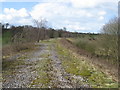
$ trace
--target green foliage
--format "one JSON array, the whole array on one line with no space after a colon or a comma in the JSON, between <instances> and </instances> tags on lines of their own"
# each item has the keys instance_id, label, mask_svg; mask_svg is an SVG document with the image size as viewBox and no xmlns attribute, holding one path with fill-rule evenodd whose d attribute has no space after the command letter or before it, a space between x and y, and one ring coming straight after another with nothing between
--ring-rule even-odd
<instances>
[{"instance_id":1,"label":"green foliage","mask_svg":"<svg viewBox=\"0 0 120 90\"><path fill-rule=\"evenodd\" d=\"M74 41L74 44L78 47L87 51L93 54L95 54L96 47L96 43L93 41L88 40L90 39L82 38L78 38L78 39Z\"/></svg>"},{"instance_id":2,"label":"green foliage","mask_svg":"<svg viewBox=\"0 0 120 90\"><path fill-rule=\"evenodd\" d=\"M84 67L83 66L81 72L80 70L80 75L84 77L88 77L91 76L92 73L91 72L88 68Z\"/></svg>"},{"instance_id":3,"label":"green foliage","mask_svg":"<svg viewBox=\"0 0 120 90\"><path fill-rule=\"evenodd\" d=\"M51 64L50 66L51 60L52 59L47 58L49 59L44 59L39 61L38 63L37 61L37 68L36 69L38 73L38 77L31 83L30 87L34 87L32 86L36 87L34 85L38 86L42 88L44 88L48 87L51 79L51 77L50 73L49 73L52 68Z\"/></svg>"},{"instance_id":4,"label":"green foliage","mask_svg":"<svg viewBox=\"0 0 120 90\"><path fill-rule=\"evenodd\" d=\"M104 48L105 52L106 50L106 55L112 58L114 61L115 63L117 61L118 51L118 18L113 18L115 19L111 19L107 24L105 24L101 31L103 34L104 35L101 35L99 42L102 48Z\"/></svg>"},{"instance_id":5,"label":"green foliage","mask_svg":"<svg viewBox=\"0 0 120 90\"><path fill-rule=\"evenodd\" d=\"M10 31L6 31L8 32L4 32L2 35L2 44L4 45L12 43L11 42L12 35Z\"/></svg>"},{"instance_id":6,"label":"green foliage","mask_svg":"<svg viewBox=\"0 0 120 90\"><path fill-rule=\"evenodd\" d=\"M2 36L0 34L0 47L2 47Z\"/></svg>"}]
</instances>

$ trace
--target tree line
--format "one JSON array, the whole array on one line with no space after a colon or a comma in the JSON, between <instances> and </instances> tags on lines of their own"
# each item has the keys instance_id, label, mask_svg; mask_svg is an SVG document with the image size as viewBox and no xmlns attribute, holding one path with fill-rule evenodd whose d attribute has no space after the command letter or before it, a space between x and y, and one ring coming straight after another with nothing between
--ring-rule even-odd
<instances>
[{"instance_id":1,"label":"tree line","mask_svg":"<svg viewBox=\"0 0 120 90\"><path fill-rule=\"evenodd\" d=\"M40 26L41 27L36 26L38 27L29 26L31 25L17 26L10 26L10 28L8 23L4 24L0 24L2 25L2 32L3 38L8 37L3 35L9 32L10 36L11 34L10 41L10 42L15 43L20 43L33 42L37 42L35 41L40 42L38 41L43 40L51 38L56 38L61 37L59 38L64 37L74 37L78 36L79 33L75 33L67 31L63 29L57 29L42 27Z\"/></svg>"},{"instance_id":2,"label":"tree line","mask_svg":"<svg viewBox=\"0 0 120 90\"><path fill-rule=\"evenodd\" d=\"M59 38L57 37L61 38L74 37L85 37L83 36L90 34L88 35L93 35L90 33L84 33L72 32L66 31L66 29L64 26L63 29L59 29L47 28L46 23L46 21L40 20L42 21L34 20L34 22L36 26L34 26L34 27L30 25L16 26L11 25L8 23L2 24L1 22L0 24L2 27L2 32L3 38L8 37L3 34L9 33L12 36L8 38L10 38L10 42L15 43L20 43L33 42L37 42L35 41L40 42L38 41L43 40L51 38Z\"/></svg>"}]
</instances>

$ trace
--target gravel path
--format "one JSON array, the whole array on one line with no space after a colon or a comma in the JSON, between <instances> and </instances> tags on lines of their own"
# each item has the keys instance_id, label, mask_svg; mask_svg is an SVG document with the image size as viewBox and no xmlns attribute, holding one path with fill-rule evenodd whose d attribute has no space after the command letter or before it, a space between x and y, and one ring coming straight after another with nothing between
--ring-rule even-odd
<instances>
[{"instance_id":1,"label":"gravel path","mask_svg":"<svg viewBox=\"0 0 120 90\"><path fill-rule=\"evenodd\" d=\"M91 87L89 85L85 84L84 85L79 83L85 81L81 76L72 75L67 73L62 66L61 61L59 58L59 55L57 53L55 49L55 45L52 45L51 48L52 48L51 51L51 55L53 70L53 77L54 75L53 83L56 84L57 88L86 88Z\"/></svg>"},{"instance_id":2,"label":"gravel path","mask_svg":"<svg viewBox=\"0 0 120 90\"><path fill-rule=\"evenodd\" d=\"M18 65L15 70L16 74L4 75L3 78L3 88L26 88L30 87L31 82L37 78L38 76L38 74L36 70L37 65L36 67L38 61L47 58L45 57L39 57L44 54L48 54L49 53L50 55L51 56L47 57L51 59L51 64L52 68L51 72L53 76L52 75L52 80L50 81L51 85L50 87L56 86L56 88L72 88L79 87L77 88L84 87L88 87L88 85L83 85L85 86L81 85L83 86L77 84L77 81L84 81L84 79L82 77L78 76L71 75L65 72L65 71L61 64L61 60L59 58L57 53L55 49L55 45L50 43L38 43L37 51L35 51L28 53L23 54L27 56L26 60L25 58L24 60L25 64L21 65ZM16 56L10 57L10 60L19 60L16 58L21 57L21 55ZM4 74L4 70L3 68L3 72Z\"/></svg>"},{"instance_id":3,"label":"gravel path","mask_svg":"<svg viewBox=\"0 0 120 90\"><path fill-rule=\"evenodd\" d=\"M57 86L59 88L72 88L72 85L69 80L68 80L64 77L68 75L67 74L64 69L63 69L61 65L61 61L59 59L54 47L56 46L52 45L51 49L52 47L51 54L51 58L52 62L53 72L54 80L52 82L57 85L54 86Z\"/></svg>"},{"instance_id":4,"label":"gravel path","mask_svg":"<svg viewBox=\"0 0 120 90\"><path fill-rule=\"evenodd\" d=\"M14 70L15 74L5 75L4 74L6 71L7 73L7 69L5 72L3 68L3 88L25 88L29 87L29 85L35 78L36 80L37 74L35 66L38 61L42 59L43 58L38 57L43 53L45 53L44 50L44 46L40 46L42 47L39 47L37 51L33 52L35 51L28 53L24 53L24 56L28 56L26 57L28 58L24 59L25 64L16 66ZM16 55L9 58L8 61L13 60L11 61L15 60L17 61L20 56L21 58L23 54L19 55L21 54L17 55Z\"/></svg>"}]
</instances>

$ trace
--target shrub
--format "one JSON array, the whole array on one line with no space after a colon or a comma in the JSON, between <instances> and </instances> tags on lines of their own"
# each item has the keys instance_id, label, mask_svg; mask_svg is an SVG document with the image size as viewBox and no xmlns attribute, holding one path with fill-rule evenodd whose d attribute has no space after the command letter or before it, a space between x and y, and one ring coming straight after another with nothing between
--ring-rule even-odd
<instances>
[{"instance_id":1,"label":"shrub","mask_svg":"<svg viewBox=\"0 0 120 90\"><path fill-rule=\"evenodd\" d=\"M7 45L2 48L2 54L3 56L12 54L18 52L25 50L30 50L34 49L34 45L35 47L34 43L26 43L22 44L15 44Z\"/></svg>"},{"instance_id":2,"label":"shrub","mask_svg":"<svg viewBox=\"0 0 120 90\"><path fill-rule=\"evenodd\" d=\"M83 38L82 39L80 38L74 42L76 45L76 46L89 52L92 54L95 54L96 46L94 42L91 42Z\"/></svg>"}]
</instances>

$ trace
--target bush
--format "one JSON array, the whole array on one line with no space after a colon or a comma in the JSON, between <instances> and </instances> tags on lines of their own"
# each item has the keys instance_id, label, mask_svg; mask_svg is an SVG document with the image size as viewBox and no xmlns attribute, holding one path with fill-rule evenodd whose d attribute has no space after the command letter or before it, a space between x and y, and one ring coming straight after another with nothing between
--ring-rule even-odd
<instances>
[{"instance_id":1,"label":"bush","mask_svg":"<svg viewBox=\"0 0 120 90\"><path fill-rule=\"evenodd\" d=\"M34 49L34 45L35 47L34 43L26 43L22 44L17 44L7 45L2 48L2 54L3 56L12 54L18 52L25 50L30 50Z\"/></svg>"},{"instance_id":2,"label":"bush","mask_svg":"<svg viewBox=\"0 0 120 90\"><path fill-rule=\"evenodd\" d=\"M94 42L91 42L83 38L81 39L80 37L79 39L75 41L76 46L89 52L92 54L95 54L96 46Z\"/></svg>"},{"instance_id":3,"label":"bush","mask_svg":"<svg viewBox=\"0 0 120 90\"><path fill-rule=\"evenodd\" d=\"M102 34L104 35L101 35L100 40L99 44L100 43L102 48L106 51L106 55L109 57L110 57L116 61L113 62L117 61L118 53L118 20L119 19L115 18L111 20L106 24L105 24L101 31L102 31Z\"/></svg>"},{"instance_id":4,"label":"bush","mask_svg":"<svg viewBox=\"0 0 120 90\"><path fill-rule=\"evenodd\" d=\"M81 40L77 40L75 43L77 47L80 47L81 49L85 49L87 42Z\"/></svg>"},{"instance_id":5,"label":"bush","mask_svg":"<svg viewBox=\"0 0 120 90\"><path fill-rule=\"evenodd\" d=\"M26 43L22 44L16 44L12 45L12 49L16 52L21 52L19 51L32 49L34 48L34 44L32 43Z\"/></svg>"}]
</instances>

